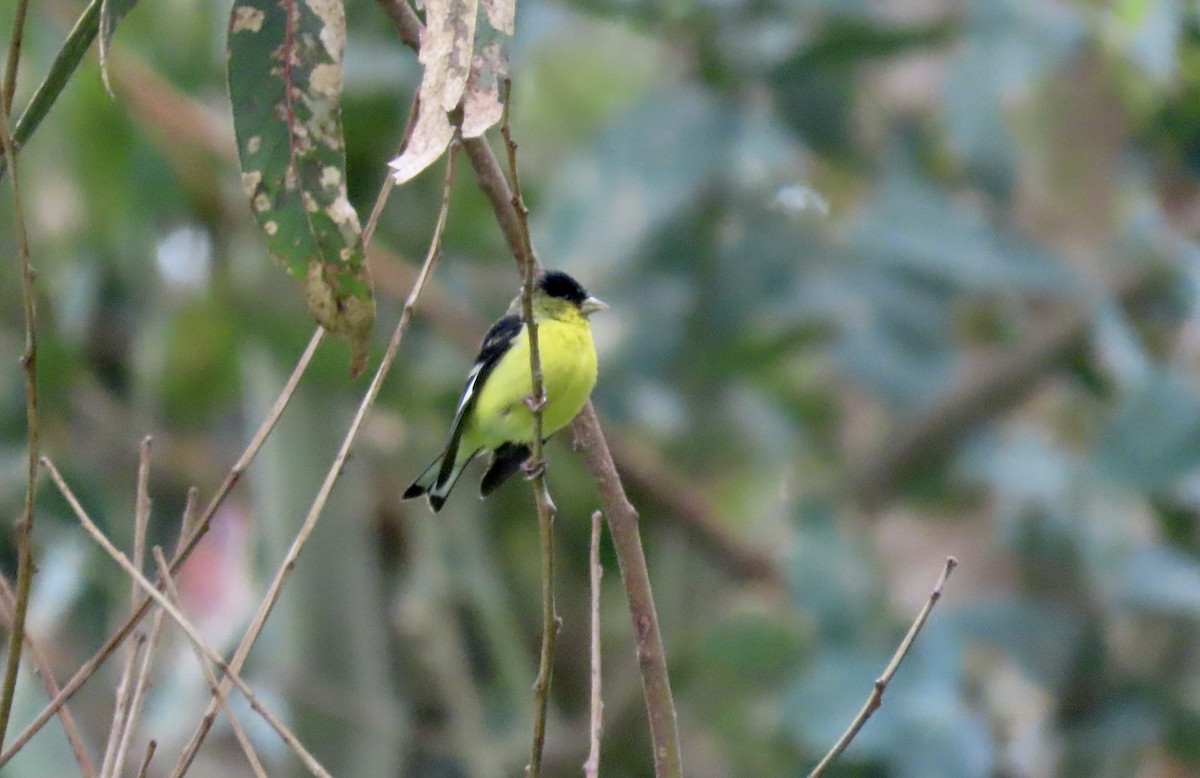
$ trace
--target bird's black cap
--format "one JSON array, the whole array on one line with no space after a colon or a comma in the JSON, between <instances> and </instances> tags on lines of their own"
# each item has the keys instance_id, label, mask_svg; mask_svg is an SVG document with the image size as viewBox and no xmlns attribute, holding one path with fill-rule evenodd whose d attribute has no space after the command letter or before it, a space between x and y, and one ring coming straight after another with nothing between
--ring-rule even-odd
<instances>
[{"instance_id":1,"label":"bird's black cap","mask_svg":"<svg viewBox=\"0 0 1200 778\"><path fill-rule=\"evenodd\" d=\"M543 273L538 282L539 288L548 296L565 300L578 305L582 304L589 296L587 292L578 282L565 272L559 271L548 271Z\"/></svg>"}]
</instances>

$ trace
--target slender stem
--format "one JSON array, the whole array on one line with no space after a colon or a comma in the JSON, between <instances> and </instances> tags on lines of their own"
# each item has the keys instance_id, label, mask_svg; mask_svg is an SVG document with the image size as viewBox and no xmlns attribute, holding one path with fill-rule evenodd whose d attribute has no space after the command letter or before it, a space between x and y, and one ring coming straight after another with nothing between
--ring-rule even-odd
<instances>
[{"instance_id":1,"label":"slender stem","mask_svg":"<svg viewBox=\"0 0 1200 778\"><path fill-rule=\"evenodd\" d=\"M139 675L135 675L135 668L147 641L145 633L137 632L126 660L117 688L111 728L101 768L101 778L110 778L121 775L124 759L124 752L121 747L122 743L127 743L126 734L131 728L132 705L137 691ZM139 570L143 569L146 531L152 506L148 495L149 468L152 438L148 436L143 439L140 450L135 503L133 545L133 563ZM139 589L134 583L131 588L131 608L136 609L139 599ZM149 665L149 655L143 656L142 665Z\"/></svg>"},{"instance_id":2,"label":"slender stem","mask_svg":"<svg viewBox=\"0 0 1200 778\"><path fill-rule=\"evenodd\" d=\"M15 92L26 17L28 8L28 0L19 0L14 14L13 31L9 47L2 94L5 112L10 113Z\"/></svg>"},{"instance_id":3,"label":"slender stem","mask_svg":"<svg viewBox=\"0 0 1200 778\"><path fill-rule=\"evenodd\" d=\"M65 704L58 710L58 716L62 724L64 733L78 764L83 778L95 778L96 772L70 710ZM47 694L52 698L58 694L59 687L54 677L53 670L48 659L30 632L26 630L25 641ZM12 612L15 596L6 578L0 574L0 618L4 619L6 626L11 626Z\"/></svg>"},{"instance_id":4,"label":"slender stem","mask_svg":"<svg viewBox=\"0 0 1200 778\"><path fill-rule=\"evenodd\" d=\"M819 778L850 744L873 713L881 707L883 694L899 666L908 653L915 639L923 627L933 608L940 599L946 582L958 563L954 557L948 557L933 591L898 647L883 673L874 683L871 694L845 732L809 774L807 778Z\"/></svg>"},{"instance_id":5,"label":"slender stem","mask_svg":"<svg viewBox=\"0 0 1200 778\"><path fill-rule=\"evenodd\" d=\"M600 598L601 592L602 568L599 557L603 516L599 510L592 513L592 529L589 551L590 595L590 681L589 728L589 753L583 767L586 778L599 778L600 747L604 707L602 699L601 673Z\"/></svg>"},{"instance_id":6,"label":"slender stem","mask_svg":"<svg viewBox=\"0 0 1200 778\"><path fill-rule=\"evenodd\" d=\"M252 690L236 672L229 667L216 650L206 643L197 629L162 592L158 590L98 528L84 509L51 460L44 458L40 461L48 472L53 482L72 509L84 529L101 547L180 627L197 648L225 674L226 680L238 688L254 710L272 727L284 742L300 759L313 775L323 778L330 778L328 773L279 719L263 706Z\"/></svg>"},{"instance_id":7,"label":"slender stem","mask_svg":"<svg viewBox=\"0 0 1200 778\"><path fill-rule=\"evenodd\" d=\"M17 533L18 563L15 601L2 691L0 695L0 747L2 747L8 729L24 643L25 625L34 572L32 553L32 534L38 475L39 441L37 365L37 337L35 291L36 274L31 262L27 234L16 166L14 164L10 180L13 202L14 229L20 266L25 335L25 347L22 359L25 381L27 440L27 479L23 516ZM0 140L6 159L15 158L8 111L4 100L0 98Z\"/></svg>"},{"instance_id":8,"label":"slender stem","mask_svg":"<svg viewBox=\"0 0 1200 778\"><path fill-rule=\"evenodd\" d=\"M150 763L157 748L157 742L152 739L147 744L146 752L138 773L138 778L146 778Z\"/></svg>"},{"instance_id":9,"label":"slender stem","mask_svg":"<svg viewBox=\"0 0 1200 778\"><path fill-rule=\"evenodd\" d=\"M441 207L428 254L402 312L386 351L303 523L279 568L251 623L229 663L232 672L239 672L279 597L284 584L294 568L299 555L315 527L331 492L342 471L364 420L379 393L383 382L397 353L421 292L441 255L441 243L447 219L459 142L456 138L451 142ZM208 732L217 704L215 700L210 702L203 719L180 757L177 769L190 764ZM228 692L229 678L221 683L221 691Z\"/></svg>"},{"instance_id":10,"label":"slender stem","mask_svg":"<svg viewBox=\"0 0 1200 778\"><path fill-rule=\"evenodd\" d=\"M517 157L517 144L513 141L509 121L509 107L511 103L511 82L505 78L505 93L501 132L505 141L511 181L511 204L518 216L519 250L517 257L522 274L522 313L529 342L531 385L531 395L526 401L532 413L533 429L529 467L541 541L543 630L538 673L535 685L535 714L530 758L525 774L531 778L540 776L545 737L549 693L552 681L553 655L560 621L555 610L554 583L554 505L549 495L545 477L547 465L544 454L543 412L547 402L545 393L538 335L538 324L533 311L533 297L537 262L532 249L528 228L528 211L522 196Z\"/></svg>"},{"instance_id":11,"label":"slender stem","mask_svg":"<svg viewBox=\"0 0 1200 778\"><path fill-rule=\"evenodd\" d=\"M318 327L267 416L260 425L249 443L216 492L194 527L182 542L171 563L172 572L177 572L207 531L213 516L233 487L240 479L270 434L294 393L301 378L306 371L324 335L324 330ZM129 635L149 610L152 600L148 597L143 597L139 606L88 661L83 664L55 697L0 756L0 767L8 762L46 723L73 694L87 682Z\"/></svg>"}]
</instances>

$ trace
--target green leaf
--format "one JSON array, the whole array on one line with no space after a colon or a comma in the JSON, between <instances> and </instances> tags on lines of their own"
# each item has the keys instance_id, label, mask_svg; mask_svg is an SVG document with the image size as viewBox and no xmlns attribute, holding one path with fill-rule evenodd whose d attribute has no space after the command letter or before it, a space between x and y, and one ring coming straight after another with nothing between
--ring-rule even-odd
<instances>
[{"instance_id":1,"label":"green leaf","mask_svg":"<svg viewBox=\"0 0 1200 778\"><path fill-rule=\"evenodd\" d=\"M350 343L352 376L357 376L364 366L375 309L358 216L347 197L344 144L340 115L345 27L344 11L340 0L249 0L235 4L230 18L228 78L244 188L273 255L303 284L310 312L320 325Z\"/></svg>"}]
</instances>

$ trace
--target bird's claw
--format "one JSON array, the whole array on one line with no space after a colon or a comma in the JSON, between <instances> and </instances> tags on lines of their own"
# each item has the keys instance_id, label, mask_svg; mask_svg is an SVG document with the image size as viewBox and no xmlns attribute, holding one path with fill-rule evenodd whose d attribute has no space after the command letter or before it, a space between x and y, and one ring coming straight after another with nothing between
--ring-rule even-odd
<instances>
[{"instance_id":1,"label":"bird's claw","mask_svg":"<svg viewBox=\"0 0 1200 778\"><path fill-rule=\"evenodd\" d=\"M532 394L528 395L524 398L524 403L532 413L536 413L545 409L547 402L544 392L540 398L535 398Z\"/></svg>"},{"instance_id":2,"label":"bird's claw","mask_svg":"<svg viewBox=\"0 0 1200 778\"><path fill-rule=\"evenodd\" d=\"M532 480L546 474L546 464L544 459L537 461L530 459L525 462L520 466L526 480Z\"/></svg>"}]
</instances>

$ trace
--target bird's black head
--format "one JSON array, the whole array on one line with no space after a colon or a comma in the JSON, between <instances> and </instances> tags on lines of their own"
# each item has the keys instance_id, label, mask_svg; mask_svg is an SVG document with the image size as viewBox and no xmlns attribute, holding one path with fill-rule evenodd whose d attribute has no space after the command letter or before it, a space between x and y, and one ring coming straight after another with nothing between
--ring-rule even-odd
<instances>
[{"instance_id":1,"label":"bird's black head","mask_svg":"<svg viewBox=\"0 0 1200 778\"><path fill-rule=\"evenodd\" d=\"M578 282L565 272L559 271L548 271L543 273L538 281L538 286L547 296L564 300L572 303L577 306L581 305L589 296L587 292Z\"/></svg>"}]
</instances>

